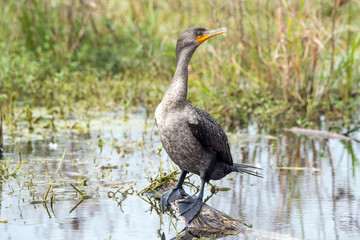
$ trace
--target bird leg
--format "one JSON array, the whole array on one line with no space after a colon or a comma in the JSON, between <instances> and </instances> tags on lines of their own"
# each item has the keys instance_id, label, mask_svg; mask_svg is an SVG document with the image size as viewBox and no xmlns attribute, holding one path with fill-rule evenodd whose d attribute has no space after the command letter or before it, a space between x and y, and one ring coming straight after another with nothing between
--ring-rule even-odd
<instances>
[{"instance_id":1,"label":"bird leg","mask_svg":"<svg viewBox=\"0 0 360 240\"><path fill-rule=\"evenodd\" d=\"M164 213L170 203L176 200L181 198L186 195L186 194L182 187L185 177L188 172L184 171L182 171L179 179L177 184L174 188L169 191L165 193L161 196L161 208L163 213Z\"/></svg>"},{"instance_id":2,"label":"bird leg","mask_svg":"<svg viewBox=\"0 0 360 240\"><path fill-rule=\"evenodd\" d=\"M203 200L203 195L205 182L203 179L202 182L199 195L196 197L189 197L182 201L181 201L178 203L179 207L179 211L182 216L184 216L187 222L189 224L198 213L201 209L203 203L202 198Z\"/></svg>"}]
</instances>

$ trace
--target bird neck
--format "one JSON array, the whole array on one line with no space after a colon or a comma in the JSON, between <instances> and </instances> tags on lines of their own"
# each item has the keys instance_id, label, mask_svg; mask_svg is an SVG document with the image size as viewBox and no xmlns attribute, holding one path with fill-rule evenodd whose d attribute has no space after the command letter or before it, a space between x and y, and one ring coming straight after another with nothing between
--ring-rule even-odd
<instances>
[{"instance_id":1,"label":"bird neck","mask_svg":"<svg viewBox=\"0 0 360 240\"><path fill-rule=\"evenodd\" d=\"M196 49L197 48L185 48L180 51L177 51L176 58L176 70L170 85L163 99L169 102L185 102L187 98L188 76L188 66L191 58Z\"/></svg>"}]
</instances>

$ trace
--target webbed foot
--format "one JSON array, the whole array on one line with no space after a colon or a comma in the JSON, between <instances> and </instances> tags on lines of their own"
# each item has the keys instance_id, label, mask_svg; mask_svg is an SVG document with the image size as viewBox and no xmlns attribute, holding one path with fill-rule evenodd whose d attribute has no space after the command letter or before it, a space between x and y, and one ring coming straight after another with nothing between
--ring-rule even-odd
<instances>
[{"instance_id":1,"label":"webbed foot","mask_svg":"<svg viewBox=\"0 0 360 240\"><path fill-rule=\"evenodd\" d=\"M201 209L203 203L201 197L190 197L178 203L179 207L179 211L181 215L185 217L187 223L190 223L199 212Z\"/></svg>"},{"instance_id":2,"label":"webbed foot","mask_svg":"<svg viewBox=\"0 0 360 240\"><path fill-rule=\"evenodd\" d=\"M172 202L178 199L183 198L186 194L182 187L176 187L165 193L161 196L161 207L163 214L167 208L171 202Z\"/></svg>"}]
</instances>

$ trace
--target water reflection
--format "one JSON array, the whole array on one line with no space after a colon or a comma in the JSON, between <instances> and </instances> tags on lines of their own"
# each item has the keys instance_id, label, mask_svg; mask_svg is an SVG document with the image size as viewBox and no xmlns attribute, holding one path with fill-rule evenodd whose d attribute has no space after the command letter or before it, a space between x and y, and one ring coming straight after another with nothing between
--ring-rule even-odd
<instances>
[{"instance_id":1,"label":"water reflection","mask_svg":"<svg viewBox=\"0 0 360 240\"><path fill-rule=\"evenodd\" d=\"M298 137L290 133L285 133L277 140L267 140L262 136L255 140L233 146L232 148L239 149L243 159L253 163L253 159L259 160L270 168L265 174L266 182L256 182L254 189L240 190L235 186L235 194L229 202L229 206L236 206L239 210L239 216L252 222L255 228L270 229L277 233L285 233L289 236L295 236L300 238L321 239L337 239L351 236L356 237L359 233L359 178L358 173L359 165L358 159L360 151L358 146L350 142L343 142L336 140L321 140ZM339 227L340 219L345 219L350 219L349 226L350 231L345 231ZM221 203L214 198L214 205ZM256 200L256 204L249 202ZM257 235L255 230L252 235Z\"/></svg>"},{"instance_id":2,"label":"water reflection","mask_svg":"<svg viewBox=\"0 0 360 240\"><path fill-rule=\"evenodd\" d=\"M158 175L160 167L165 171L170 172L175 168L163 151L158 155L158 149L161 145L152 121L146 118L147 113L143 111L128 117L128 121L123 122L123 113L113 113L103 112L91 116L89 129L85 131L69 130L60 131L62 125L61 120L56 120L57 132L35 126L31 134L20 124L12 137L5 137L6 157L0 164L2 170L0 184L0 220L7 220L7 223L0 223L1 239L36 239L43 238L66 239L71 238L84 239L160 239L163 232L168 240L174 238L185 226L168 212L163 217L158 209L158 202L150 197L145 201L134 194L124 194L128 190L140 191L149 184L148 178ZM253 229L249 229L240 236L227 236L222 239L360 239L360 179L359 174L360 144L348 141L318 139L300 136L287 131L273 136L254 125L229 134L234 161L254 164L264 168L264 179L234 173L223 180L211 182L220 187L229 187L231 191L221 191L208 200L208 204L236 218L253 225ZM54 194L55 198L52 204L48 201L41 204L29 204L33 200L41 200L51 184L52 186L47 198ZM81 192L91 195L90 199L80 199L80 195L68 183L74 184ZM66 153L60 174L57 170L65 148ZM73 126L76 119L67 120L67 125ZM209 185L205 192L205 198L211 194ZM360 134L352 133L353 137L360 138ZM193 177L194 184L199 184L198 179Z\"/></svg>"}]
</instances>

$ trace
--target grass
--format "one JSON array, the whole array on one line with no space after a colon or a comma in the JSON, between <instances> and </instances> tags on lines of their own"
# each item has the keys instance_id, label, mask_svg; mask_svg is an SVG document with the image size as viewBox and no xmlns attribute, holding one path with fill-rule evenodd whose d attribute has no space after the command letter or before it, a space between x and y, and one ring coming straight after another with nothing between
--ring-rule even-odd
<instances>
[{"instance_id":1,"label":"grass","mask_svg":"<svg viewBox=\"0 0 360 240\"><path fill-rule=\"evenodd\" d=\"M40 1L11 0L0 2L1 27L0 32L0 73L1 97L5 119L10 122L16 106L45 106L51 109L55 107L61 112L70 111L79 103L85 108L121 106L125 111L133 106L142 105L153 111L167 88L175 69L175 46L178 35L186 28L201 25L209 28L228 27L229 34L212 39L198 49L191 62L192 72L189 76L189 99L193 104L205 109L229 124L246 124L254 119L260 123L295 125L297 121L318 121L322 114L328 119L339 119L346 122L351 120L359 106L360 95L359 58L360 33L359 1L334 0L270 1L198 1L120 1L107 0L99 1Z\"/></svg>"}]
</instances>

